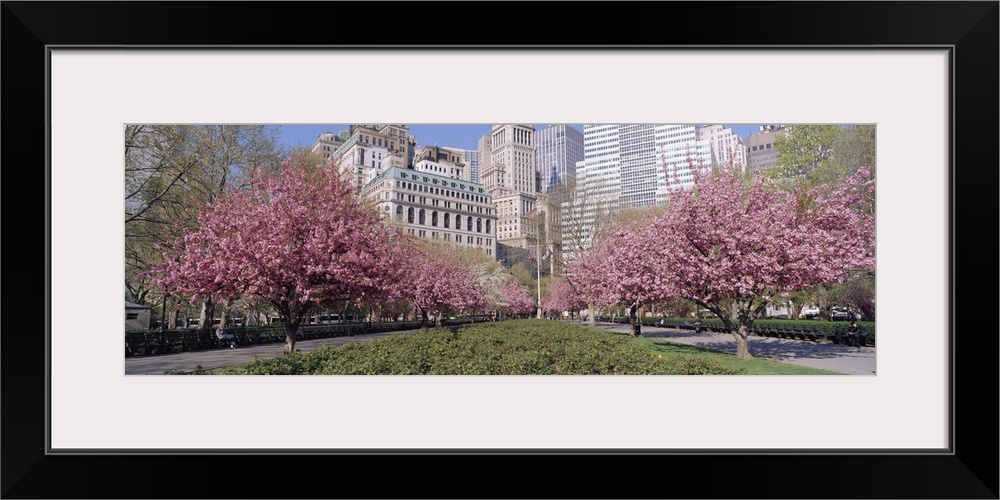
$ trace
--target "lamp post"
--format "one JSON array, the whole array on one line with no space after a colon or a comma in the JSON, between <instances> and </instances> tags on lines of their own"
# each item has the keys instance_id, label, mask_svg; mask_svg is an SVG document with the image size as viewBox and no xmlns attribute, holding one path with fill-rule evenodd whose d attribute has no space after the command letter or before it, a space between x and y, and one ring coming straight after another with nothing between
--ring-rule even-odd
<instances>
[{"instance_id":1,"label":"lamp post","mask_svg":"<svg viewBox=\"0 0 1000 500\"><path fill-rule=\"evenodd\" d=\"M164 288L163 302L161 312L161 317L158 340L159 347L158 348L158 353L162 352L165 340L166 318L166 306L168 294Z\"/></svg>"},{"instance_id":2,"label":"lamp post","mask_svg":"<svg viewBox=\"0 0 1000 500\"><path fill-rule=\"evenodd\" d=\"M536 226L536 254L537 258L536 267L537 306L537 313L536 318L541 319L543 315L542 310L540 286L540 273L542 261L549 256L547 251L545 255L542 255L540 250L541 222L541 218L544 212L540 211L535 212Z\"/></svg>"},{"instance_id":3,"label":"lamp post","mask_svg":"<svg viewBox=\"0 0 1000 500\"><path fill-rule=\"evenodd\" d=\"M540 273L542 257L540 253L540 240L538 228L539 224L536 218L536 254L538 258L536 262L536 275L537 297L537 319L541 319L542 317L541 295L540 290Z\"/></svg>"}]
</instances>

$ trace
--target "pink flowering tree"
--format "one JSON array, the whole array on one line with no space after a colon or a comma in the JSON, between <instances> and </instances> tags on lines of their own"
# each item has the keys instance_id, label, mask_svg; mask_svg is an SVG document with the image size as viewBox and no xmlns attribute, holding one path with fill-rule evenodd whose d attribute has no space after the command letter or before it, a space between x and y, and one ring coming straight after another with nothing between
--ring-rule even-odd
<instances>
[{"instance_id":1,"label":"pink flowering tree","mask_svg":"<svg viewBox=\"0 0 1000 500\"><path fill-rule=\"evenodd\" d=\"M366 302L392 295L402 277L399 257L406 247L397 231L381 223L377 213L364 205L355 194L351 185L334 172L311 165L299 155L285 162L277 175L257 177L243 189L230 188L200 211L197 229L188 231L164 252L164 263L157 271L159 284L174 293L188 296L195 300L206 297L245 298L270 304L284 318L286 335L284 354L294 353L297 330L311 310L321 305L332 306L351 300Z\"/></svg>"},{"instance_id":2,"label":"pink flowering tree","mask_svg":"<svg viewBox=\"0 0 1000 500\"><path fill-rule=\"evenodd\" d=\"M567 263L565 277L575 291L579 299L585 303L588 311L588 326L596 326L596 306L602 306L610 304L612 300L606 297L606 288L603 283L604 277L604 267L609 257L605 252L609 247L596 243L586 250L578 251L576 256Z\"/></svg>"},{"instance_id":3,"label":"pink flowering tree","mask_svg":"<svg viewBox=\"0 0 1000 500\"><path fill-rule=\"evenodd\" d=\"M512 279L502 285L500 290L503 302L506 305L502 308L511 314L518 315L522 315L531 314L535 309L536 304L529 290Z\"/></svg>"},{"instance_id":4,"label":"pink flowering tree","mask_svg":"<svg viewBox=\"0 0 1000 500\"><path fill-rule=\"evenodd\" d=\"M488 307L487 293L481 281L478 266L475 264L467 264L462 266L462 278L459 284L461 290L459 303L461 310L469 314L474 322L477 314L487 309Z\"/></svg>"},{"instance_id":5,"label":"pink flowering tree","mask_svg":"<svg viewBox=\"0 0 1000 500\"><path fill-rule=\"evenodd\" d=\"M596 242L590 250L603 264L595 270L601 301L606 304L622 304L628 311L632 336L641 336L641 320L639 313L643 306L668 299L676 293L670 276L661 272L659 268L661 263L657 255L660 250L659 240L651 230L650 221L646 216L634 219L620 219L618 228L611 230Z\"/></svg>"},{"instance_id":6,"label":"pink flowering tree","mask_svg":"<svg viewBox=\"0 0 1000 500\"><path fill-rule=\"evenodd\" d=\"M410 277L405 286L413 303L420 311L425 324L428 319L428 314L434 315L436 326L441 326L442 314L474 309L481 306L482 293L478 288L476 276L470 268L458 262L457 257L446 250L426 251L412 263Z\"/></svg>"},{"instance_id":7,"label":"pink flowering tree","mask_svg":"<svg viewBox=\"0 0 1000 500\"><path fill-rule=\"evenodd\" d=\"M572 314L587 307L587 304L581 297L570 282L563 278L550 281L543 296L542 302L544 310L560 313L564 311L568 311Z\"/></svg>"},{"instance_id":8,"label":"pink flowering tree","mask_svg":"<svg viewBox=\"0 0 1000 500\"><path fill-rule=\"evenodd\" d=\"M750 360L747 339L754 322L774 300L791 292L843 280L852 270L874 268L874 214L862 209L874 194L874 185L864 168L838 185L813 192L815 203L799 204L788 194L775 188L761 176L748 180L739 169L723 168L716 174L695 169L695 186L691 189L673 188L664 215L652 225L652 234L658 243L659 272L672 293L692 301L716 315L736 339L738 357ZM732 301L737 317L735 323L722 301Z\"/></svg>"}]
</instances>

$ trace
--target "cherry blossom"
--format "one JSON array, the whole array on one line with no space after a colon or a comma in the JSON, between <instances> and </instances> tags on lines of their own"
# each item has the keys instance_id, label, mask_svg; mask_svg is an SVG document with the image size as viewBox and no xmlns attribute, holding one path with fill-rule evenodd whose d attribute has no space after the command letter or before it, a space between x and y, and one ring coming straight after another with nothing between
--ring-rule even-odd
<instances>
[{"instance_id":1,"label":"cherry blossom","mask_svg":"<svg viewBox=\"0 0 1000 500\"><path fill-rule=\"evenodd\" d=\"M245 189L230 188L200 211L197 230L186 231L183 238L164 250L164 263L158 270L160 286L195 300L209 296L231 298L248 297L270 304L284 318L286 331L285 354L294 352L296 333L309 311L320 305L334 306L347 300L366 302L398 294L403 275L400 260L407 248L398 232L380 222L377 213L359 201L351 185L334 172L307 164L301 155L286 161L277 175L256 177Z\"/></svg>"}]
</instances>

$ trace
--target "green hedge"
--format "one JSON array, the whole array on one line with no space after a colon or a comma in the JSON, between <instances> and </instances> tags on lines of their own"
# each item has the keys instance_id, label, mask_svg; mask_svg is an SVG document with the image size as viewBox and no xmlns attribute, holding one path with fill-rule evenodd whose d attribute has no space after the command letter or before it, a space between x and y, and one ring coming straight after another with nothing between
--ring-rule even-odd
<instances>
[{"instance_id":1,"label":"green hedge","mask_svg":"<svg viewBox=\"0 0 1000 500\"><path fill-rule=\"evenodd\" d=\"M739 370L727 368L716 362L693 356L660 357L625 336L567 323L532 319L483 324L457 329L424 329L412 335L398 335L366 343L353 343L335 347L327 346L308 353L299 353L255 362L249 365L216 370L211 373L260 375L285 374L358 375L363 374L390 375L511 375L590 374L668 375L681 374L740 374Z\"/></svg>"},{"instance_id":2,"label":"green hedge","mask_svg":"<svg viewBox=\"0 0 1000 500\"><path fill-rule=\"evenodd\" d=\"M775 331L808 333L820 337L836 337L844 335L849 326L849 322L836 321L836 322L812 320L759 319L754 321L753 334L763 336ZM695 318L664 318L665 326L670 328L693 329ZM721 334L725 331L722 321L714 317L701 319L703 329ZM876 323L872 321L858 321L858 325L867 332L869 343L874 343L876 334ZM660 318L643 318L641 323L645 326L659 326ZM734 324L738 323L734 319Z\"/></svg>"}]
</instances>

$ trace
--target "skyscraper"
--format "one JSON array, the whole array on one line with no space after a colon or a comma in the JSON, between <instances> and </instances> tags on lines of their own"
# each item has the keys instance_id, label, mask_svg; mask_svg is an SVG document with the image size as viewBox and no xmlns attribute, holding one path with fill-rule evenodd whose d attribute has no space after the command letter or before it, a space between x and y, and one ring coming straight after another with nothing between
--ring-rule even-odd
<instances>
[{"instance_id":1,"label":"skyscraper","mask_svg":"<svg viewBox=\"0 0 1000 500\"><path fill-rule=\"evenodd\" d=\"M485 187L485 183L482 180L481 172L489 169L491 150L490 142L491 134L484 134L479 140L477 146L477 166L473 173L472 181L483 184Z\"/></svg>"},{"instance_id":2,"label":"skyscraper","mask_svg":"<svg viewBox=\"0 0 1000 500\"><path fill-rule=\"evenodd\" d=\"M535 160L535 131L533 125L493 125L487 146L485 138L480 140L481 153L488 147L488 164L485 158L480 158L480 182L491 195L497 210L497 257L501 260L507 259L511 249L529 250L536 242L536 228L532 218L536 215Z\"/></svg>"},{"instance_id":3,"label":"skyscraper","mask_svg":"<svg viewBox=\"0 0 1000 500\"><path fill-rule=\"evenodd\" d=\"M584 160L577 163L575 199L563 202L563 247L568 250L588 247L595 225L610 213L627 208L640 208L665 203L669 186L689 186L693 184L691 165L709 167L712 163L711 144L706 140L699 140L697 127L693 125L584 125Z\"/></svg>"},{"instance_id":4,"label":"skyscraper","mask_svg":"<svg viewBox=\"0 0 1000 500\"><path fill-rule=\"evenodd\" d=\"M543 193L549 193L558 185L564 184L567 175L576 175L576 163L584 159L584 136L582 132L567 125L553 125L535 132L536 142L536 158L535 163L540 179L539 191Z\"/></svg>"},{"instance_id":5,"label":"skyscraper","mask_svg":"<svg viewBox=\"0 0 1000 500\"><path fill-rule=\"evenodd\" d=\"M466 174L467 176L465 180L478 183L479 164L478 155L478 151L472 150L462 150L464 160L468 168Z\"/></svg>"}]
</instances>

